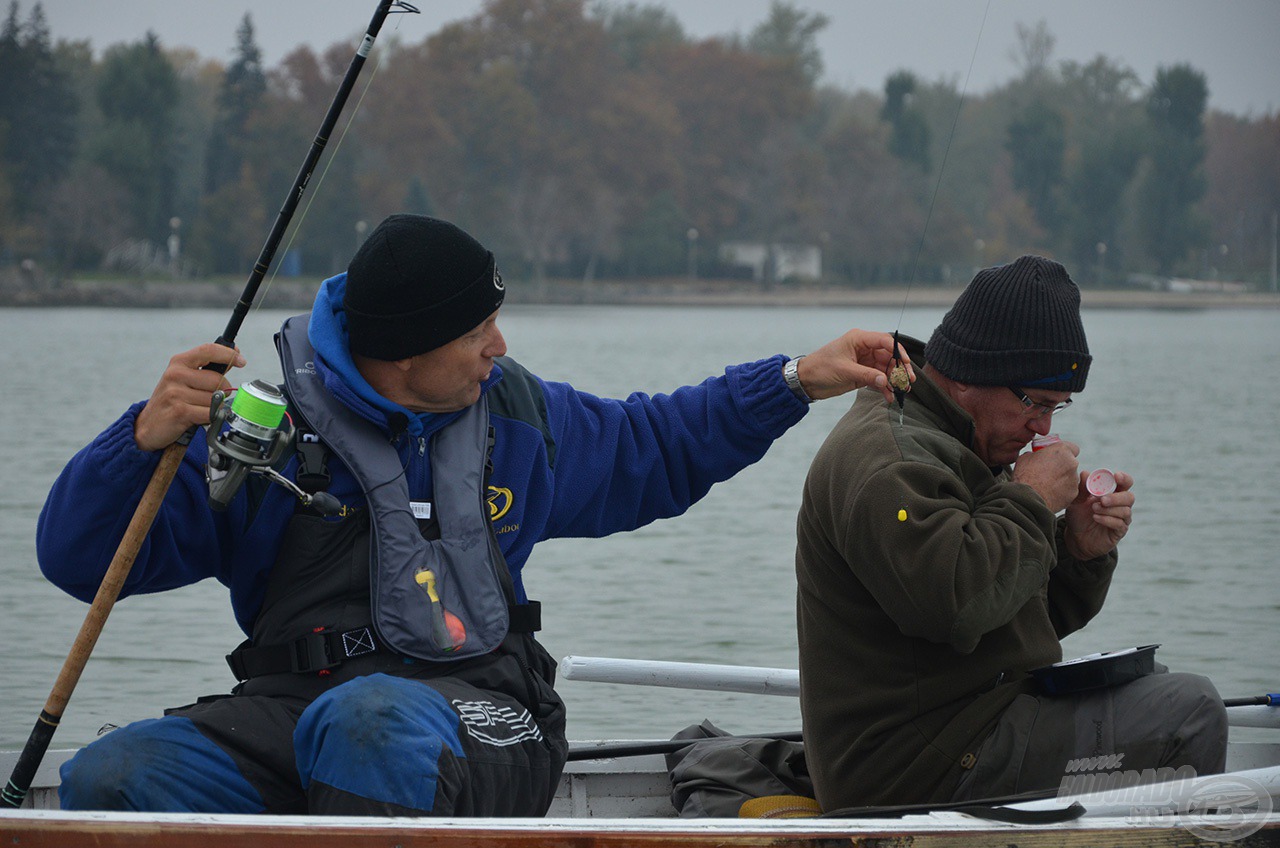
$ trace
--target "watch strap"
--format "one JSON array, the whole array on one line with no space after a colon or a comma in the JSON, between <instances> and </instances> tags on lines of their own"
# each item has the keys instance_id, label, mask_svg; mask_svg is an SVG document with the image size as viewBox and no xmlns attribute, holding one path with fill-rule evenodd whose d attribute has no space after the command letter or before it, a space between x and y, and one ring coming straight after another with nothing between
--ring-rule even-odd
<instances>
[{"instance_id":1,"label":"watch strap","mask_svg":"<svg viewBox=\"0 0 1280 848\"><path fill-rule=\"evenodd\" d=\"M813 399L807 395L798 377L798 362L805 357L803 355L789 360L783 365L783 376L787 386L798 399L807 404L812 403Z\"/></svg>"}]
</instances>

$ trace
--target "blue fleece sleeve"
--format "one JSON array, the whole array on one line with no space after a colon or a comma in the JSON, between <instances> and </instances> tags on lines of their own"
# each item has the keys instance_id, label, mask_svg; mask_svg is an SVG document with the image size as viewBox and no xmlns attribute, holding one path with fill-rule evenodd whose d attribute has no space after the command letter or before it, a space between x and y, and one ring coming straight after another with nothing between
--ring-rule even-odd
<instances>
[{"instance_id":1,"label":"blue fleece sleeve","mask_svg":"<svg viewBox=\"0 0 1280 848\"><path fill-rule=\"evenodd\" d=\"M599 536L640 527L657 519L681 514L706 494L711 487L760 459L775 439L800 420L808 408L787 389L782 376L782 355L726 369L725 374L665 395L633 394L625 400L603 399L560 383L545 383L549 419L558 450L554 473L554 501L544 537Z\"/></svg>"},{"instance_id":2,"label":"blue fleece sleeve","mask_svg":"<svg viewBox=\"0 0 1280 848\"><path fill-rule=\"evenodd\" d=\"M37 556L42 571L49 580L79 600L92 601L159 461L160 454L139 450L133 436L134 423L143 403L137 403L82 450L65 467L51 489L37 523ZM205 447L202 435L192 441L126 580L121 596L171 589L217 575L224 538L207 503L203 469Z\"/></svg>"}]
</instances>

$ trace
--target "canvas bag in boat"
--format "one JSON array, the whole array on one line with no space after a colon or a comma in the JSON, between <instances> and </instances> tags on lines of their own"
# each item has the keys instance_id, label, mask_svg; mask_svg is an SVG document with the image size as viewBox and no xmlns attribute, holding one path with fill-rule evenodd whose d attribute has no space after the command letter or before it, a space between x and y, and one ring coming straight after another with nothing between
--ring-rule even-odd
<instances>
[{"instance_id":1,"label":"canvas bag in boat","mask_svg":"<svg viewBox=\"0 0 1280 848\"><path fill-rule=\"evenodd\" d=\"M673 736L673 740L687 739L691 744L665 756L672 789L670 800L681 818L791 817L816 816L819 812L801 742L766 738L733 736L708 721L685 728ZM761 805L758 812L751 811L752 802L767 799L785 800L793 812L766 812L769 805Z\"/></svg>"},{"instance_id":2,"label":"canvas bag in boat","mask_svg":"<svg viewBox=\"0 0 1280 848\"><path fill-rule=\"evenodd\" d=\"M482 397L431 438L430 451L434 491L433 505L442 535L436 542L423 539L411 508L407 482L398 453L378 428L342 404L325 389L314 367L314 352L307 337L307 315L289 318L275 338L290 399L315 434L351 471L365 493L371 523L370 588L373 623L380 639L394 650L411 657L433 661L461 660L489 653L501 643L509 628L508 604L499 570L507 568L491 529L484 489L489 435L487 396ZM415 577L423 568L432 571L442 607L459 618L466 630L465 642L453 650L438 645L432 633L432 612L428 596Z\"/></svg>"}]
</instances>

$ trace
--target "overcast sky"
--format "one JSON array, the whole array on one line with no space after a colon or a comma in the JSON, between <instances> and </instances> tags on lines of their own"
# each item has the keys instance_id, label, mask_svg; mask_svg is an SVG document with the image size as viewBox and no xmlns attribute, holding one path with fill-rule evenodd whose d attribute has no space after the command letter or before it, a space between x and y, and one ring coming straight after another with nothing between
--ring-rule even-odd
<instances>
[{"instance_id":1,"label":"overcast sky","mask_svg":"<svg viewBox=\"0 0 1280 848\"><path fill-rule=\"evenodd\" d=\"M1013 57L1017 22L1031 27L1043 19L1057 42L1052 59L1086 62L1101 54L1134 70L1147 85L1158 67L1187 62L1207 75L1211 108L1254 117L1280 112L1280 0L880 0L793 0L792 5L828 16L830 23L819 37L828 81L846 88L880 90L887 75L903 67L930 81L944 78L964 87L975 46L979 47L967 89L976 94L1006 82L1019 72ZM233 57L236 29L246 10L252 14L257 39L269 68L302 42L319 50L362 33L377 4L372 0L42 0L53 39L89 39L98 54L111 44L138 40L150 28L166 47L188 46L213 59L228 60ZM643 0L645 5L662 5L674 12L690 35L697 37L746 32L766 18L770 0ZM415 43L450 21L470 17L482 7L482 0L414 0L422 15L392 15L382 31ZM23 20L35 0L19 0Z\"/></svg>"}]
</instances>

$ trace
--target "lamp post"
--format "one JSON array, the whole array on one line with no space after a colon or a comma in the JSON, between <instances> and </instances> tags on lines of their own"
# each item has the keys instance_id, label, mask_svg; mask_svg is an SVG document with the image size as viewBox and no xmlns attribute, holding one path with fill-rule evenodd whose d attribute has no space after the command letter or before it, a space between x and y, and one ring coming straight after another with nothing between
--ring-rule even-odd
<instances>
[{"instance_id":1,"label":"lamp post","mask_svg":"<svg viewBox=\"0 0 1280 848\"><path fill-rule=\"evenodd\" d=\"M697 280L697 241L699 234L696 228L690 227L687 231L686 236L688 243L688 275L690 280Z\"/></svg>"},{"instance_id":2,"label":"lamp post","mask_svg":"<svg viewBox=\"0 0 1280 848\"><path fill-rule=\"evenodd\" d=\"M171 275L175 278L179 276L180 262L180 249L181 245L179 232L181 225L181 219L176 216L170 218L169 223L171 232L167 239L167 248Z\"/></svg>"},{"instance_id":3,"label":"lamp post","mask_svg":"<svg viewBox=\"0 0 1280 848\"><path fill-rule=\"evenodd\" d=\"M1108 248L1106 242L1100 241L1096 244L1097 262L1097 269L1096 274L1098 283L1102 284L1105 277L1105 258Z\"/></svg>"},{"instance_id":4,"label":"lamp post","mask_svg":"<svg viewBox=\"0 0 1280 848\"><path fill-rule=\"evenodd\" d=\"M1271 288L1273 293L1280 292L1280 273L1278 273L1278 241L1280 230L1280 213L1273 211L1271 218L1271 237L1270 268Z\"/></svg>"},{"instance_id":5,"label":"lamp post","mask_svg":"<svg viewBox=\"0 0 1280 848\"><path fill-rule=\"evenodd\" d=\"M357 251L363 244L368 227L367 221L361 220L356 220L354 227L356 240L355 245Z\"/></svg>"}]
</instances>

